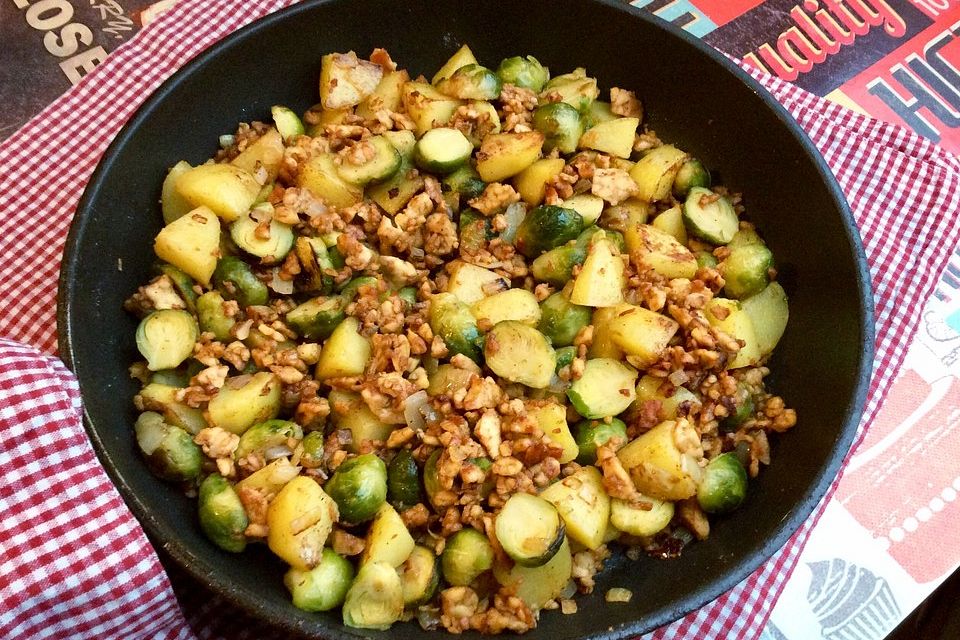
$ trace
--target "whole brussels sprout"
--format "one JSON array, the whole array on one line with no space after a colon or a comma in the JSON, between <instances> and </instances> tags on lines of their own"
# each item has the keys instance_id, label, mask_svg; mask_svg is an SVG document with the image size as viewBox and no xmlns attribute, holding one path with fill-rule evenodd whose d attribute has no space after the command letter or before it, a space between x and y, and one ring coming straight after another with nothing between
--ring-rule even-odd
<instances>
[{"instance_id":1,"label":"whole brussels sprout","mask_svg":"<svg viewBox=\"0 0 960 640\"><path fill-rule=\"evenodd\" d=\"M500 63L497 73L502 82L533 91L539 93L550 77L549 69L543 66L535 57L529 55L525 57L517 56L505 59Z\"/></svg>"},{"instance_id":2,"label":"whole brussels sprout","mask_svg":"<svg viewBox=\"0 0 960 640\"><path fill-rule=\"evenodd\" d=\"M398 509L402 510L414 506L422 501L421 493L419 468L409 449L405 449L398 452L391 461L387 468L388 474L388 492L391 503Z\"/></svg>"},{"instance_id":3,"label":"whole brussels sprout","mask_svg":"<svg viewBox=\"0 0 960 640\"><path fill-rule=\"evenodd\" d=\"M542 333L550 339L555 347L560 347L572 345L574 340L581 329L592 321L592 308L572 304L562 292L556 292L541 303L541 317L538 328Z\"/></svg>"},{"instance_id":4,"label":"whole brussels sprout","mask_svg":"<svg viewBox=\"0 0 960 640\"><path fill-rule=\"evenodd\" d=\"M442 568L444 577L452 586L467 586L480 575L492 567L494 559L494 551L488 538L476 529L468 527L460 530L448 539L441 558Z\"/></svg>"},{"instance_id":5,"label":"whole brussels sprout","mask_svg":"<svg viewBox=\"0 0 960 640\"><path fill-rule=\"evenodd\" d=\"M577 238L585 228L582 216L574 210L552 205L541 205L531 210L523 220L518 230L515 240L517 250L529 259L535 258L544 252L564 244Z\"/></svg>"},{"instance_id":6,"label":"whole brussels sprout","mask_svg":"<svg viewBox=\"0 0 960 640\"><path fill-rule=\"evenodd\" d=\"M210 540L226 551L241 552L246 548L246 539L244 532L249 524L248 516L233 486L220 474L211 474L200 484L198 500L198 511L201 528Z\"/></svg>"},{"instance_id":7,"label":"whole brussels sprout","mask_svg":"<svg viewBox=\"0 0 960 640\"><path fill-rule=\"evenodd\" d=\"M729 415L721 420L719 426L723 431L728 432L736 431L742 424L752 417L755 411L755 405L752 396L746 386L742 383L738 383L736 391L734 395L735 400L734 409Z\"/></svg>"},{"instance_id":8,"label":"whole brussels sprout","mask_svg":"<svg viewBox=\"0 0 960 640\"><path fill-rule=\"evenodd\" d=\"M355 524L371 519L386 501L387 493L387 469L383 461L374 454L364 454L348 460L339 466L324 488L327 493L337 504L341 518L346 521Z\"/></svg>"},{"instance_id":9,"label":"whole brussels sprout","mask_svg":"<svg viewBox=\"0 0 960 640\"><path fill-rule=\"evenodd\" d=\"M437 83L437 88L440 92L455 98L469 100L494 100L500 96L502 85L500 78L491 70L478 64L468 64L458 69L449 77L443 79Z\"/></svg>"},{"instance_id":10,"label":"whole brussels sprout","mask_svg":"<svg viewBox=\"0 0 960 640\"><path fill-rule=\"evenodd\" d=\"M697 489L697 499L702 509L709 513L726 513L734 510L742 503L746 496L747 484L747 474L743 466L734 452L727 452L711 460L704 470L703 478Z\"/></svg>"},{"instance_id":11,"label":"whole brussels sprout","mask_svg":"<svg viewBox=\"0 0 960 640\"><path fill-rule=\"evenodd\" d=\"M690 158L680 168L674 180L672 189L675 196L679 199L684 199L692 187L711 187L711 177L709 172L697 158Z\"/></svg>"},{"instance_id":12,"label":"whole brussels sprout","mask_svg":"<svg viewBox=\"0 0 960 640\"><path fill-rule=\"evenodd\" d=\"M302 610L314 612L327 611L343 604L347 592L354 578L354 569L350 562L329 548L323 548L320 563L308 571L291 567L284 576L284 582L291 594L294 605Z\"/></svg>"},{"instance_id":13,"label":"whole brussels sprout","mask_svg":"<svg viewBox=\"0 0 960 640\"><path fill-rule=\"evenodd\" d=\"M318 467L323 463L325 439L322 431L311 431L302 439L302 454L300 460L301 465L308 468L314 468Z\"/></svg>"},{"instance_id":14,"label":"whole brussels sprout","mask_svg":"<svg viewBox=\"0 0 960 640\"><path fill-rule=\"evenodd\" d=\"M584 124L579 112L576 108L564 102L558 102L541 105L535 110L533 116L534 127L545 135L544 150L549 151L556 147L563 153L571 153L575 151L584 129Z\"/></svg>"}]
</instances>

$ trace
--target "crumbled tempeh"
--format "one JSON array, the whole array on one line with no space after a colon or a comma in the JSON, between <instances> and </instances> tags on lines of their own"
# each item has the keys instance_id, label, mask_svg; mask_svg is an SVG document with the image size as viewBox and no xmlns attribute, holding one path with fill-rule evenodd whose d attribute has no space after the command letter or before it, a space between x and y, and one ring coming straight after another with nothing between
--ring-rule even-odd
<instances>
[{"instance_id":1,"label":"crumbled tempeh","mask_svg":"<svg viewBox=\"0 0 960 640\"><path fill-rule=\"evenodd\" d=\"M632 91L614 87L610 89L611 105L611 111L615 114L624 117L635 117L643 119L643 114L642 104Z\"/></svg>"},{"instance_id":2,"label":"crumbled tempeh","mask_svg":"<svg viewBox=\"0 0 960 640\"><path fill-rule=\"evenodd\" d=\"M638 189L637 185L626 171L614 168L612 169L596 169L592 178L591 193L601 198L611 205L617 205L637 193Z\"/></svg>"}]
</instances>

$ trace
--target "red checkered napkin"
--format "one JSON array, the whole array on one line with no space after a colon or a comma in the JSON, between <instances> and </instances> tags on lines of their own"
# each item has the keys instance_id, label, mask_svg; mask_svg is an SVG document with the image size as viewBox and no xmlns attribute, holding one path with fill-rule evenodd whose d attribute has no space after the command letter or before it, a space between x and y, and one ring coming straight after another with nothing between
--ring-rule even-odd
<instances>
[{"instance_id":1,"label":"red checkered napkin","mask_svg":"<svg viewBox=\"0 0 960 640\"><path fill-rule=\"evenodd\" d=\"M81 423L81 403L77 381L59 359L22 344L0 338L0 564L0 638L192 638L155 553L98 462Z\"/></svg>"},{"instance_id":2,"label":"red checkered napkin","mask_svg":"<svg viewBox=\"0 0 960 640\"><path fill-rule=\"evenodd\" d=\"M6 341L0 342L0 590L0 637L125 638L192 637L167 577L139 527L98 464L82 429L76 383L57 360L40 354L55 352L55 303L57 274L67 229L84 186L109 141L140 104L168 76L209 45L254 19L293 3L288 0L184 0L111 56L101 67L0 146L0 300L0 335L37 347L40 351ZM919 321L919 315L960 233L960 161L909 131L856 114L773 78L754 72L755 77L794 115L826 158L849 200L864 240L876 296L877 352L873 382L858 441L871 422L901 364ZM822 506L774 557L730 592L677 622L649 635L655 639L756 638L822 511ZM172 586L195 633L205 639L273 636L174 571Z\"/></svg>"}]
</instances>

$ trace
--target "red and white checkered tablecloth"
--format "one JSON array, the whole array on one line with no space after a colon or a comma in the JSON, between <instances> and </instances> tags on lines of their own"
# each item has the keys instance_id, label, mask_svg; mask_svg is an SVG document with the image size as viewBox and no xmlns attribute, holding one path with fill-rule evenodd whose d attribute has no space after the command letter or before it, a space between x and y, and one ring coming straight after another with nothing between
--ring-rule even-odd
<instances>
[{"instance_id":1,"label":"red and white checkered tablecloth","mask_svg":"<svg viewBox=\"0 0 960 640\"><path fill-rule=\"evenodd\" d=\"M251 21L289 5L293 0L183 0L113 54L92 74L0 145L0 301L0 468L0 638L252 638L272 635L171 569L169 579L144 534L97 461L81 423L80 399L75 379L54 356L56 341L55 302L58 270L67 231L84 186L110 140L156 86L206 47ZM849 201L863 237L876 296L876 358L871 392L857 442L868 428L900 366L918 324L920 312L960 234L960 161L909 131L854 113L771 77L752 72L804 127L835 173ZM822 511L822 506L775 556L740 584L714 602L649 636L657 639L756 638Z\"/></svg>"}]
</instances>

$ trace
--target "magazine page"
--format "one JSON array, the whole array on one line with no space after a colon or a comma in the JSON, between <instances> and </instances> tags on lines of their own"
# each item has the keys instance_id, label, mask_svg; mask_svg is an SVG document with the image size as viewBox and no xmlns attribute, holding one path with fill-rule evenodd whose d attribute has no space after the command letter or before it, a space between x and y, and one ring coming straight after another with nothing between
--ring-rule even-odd
<instances>
[{"instance_id":1,"label":"magazine page","mask_svg":"<svg viewBox=\"0 0 960 640\"><path fill-rule=\"evenodd\" d=\"M4 139L90 72L121 44L129 39L161 11L173 5L175 0L156 2L144 0L11 0L0 4L0 83L5 100L4 109L0 111L0 140Z\"/></svg>"}]
</instances>

